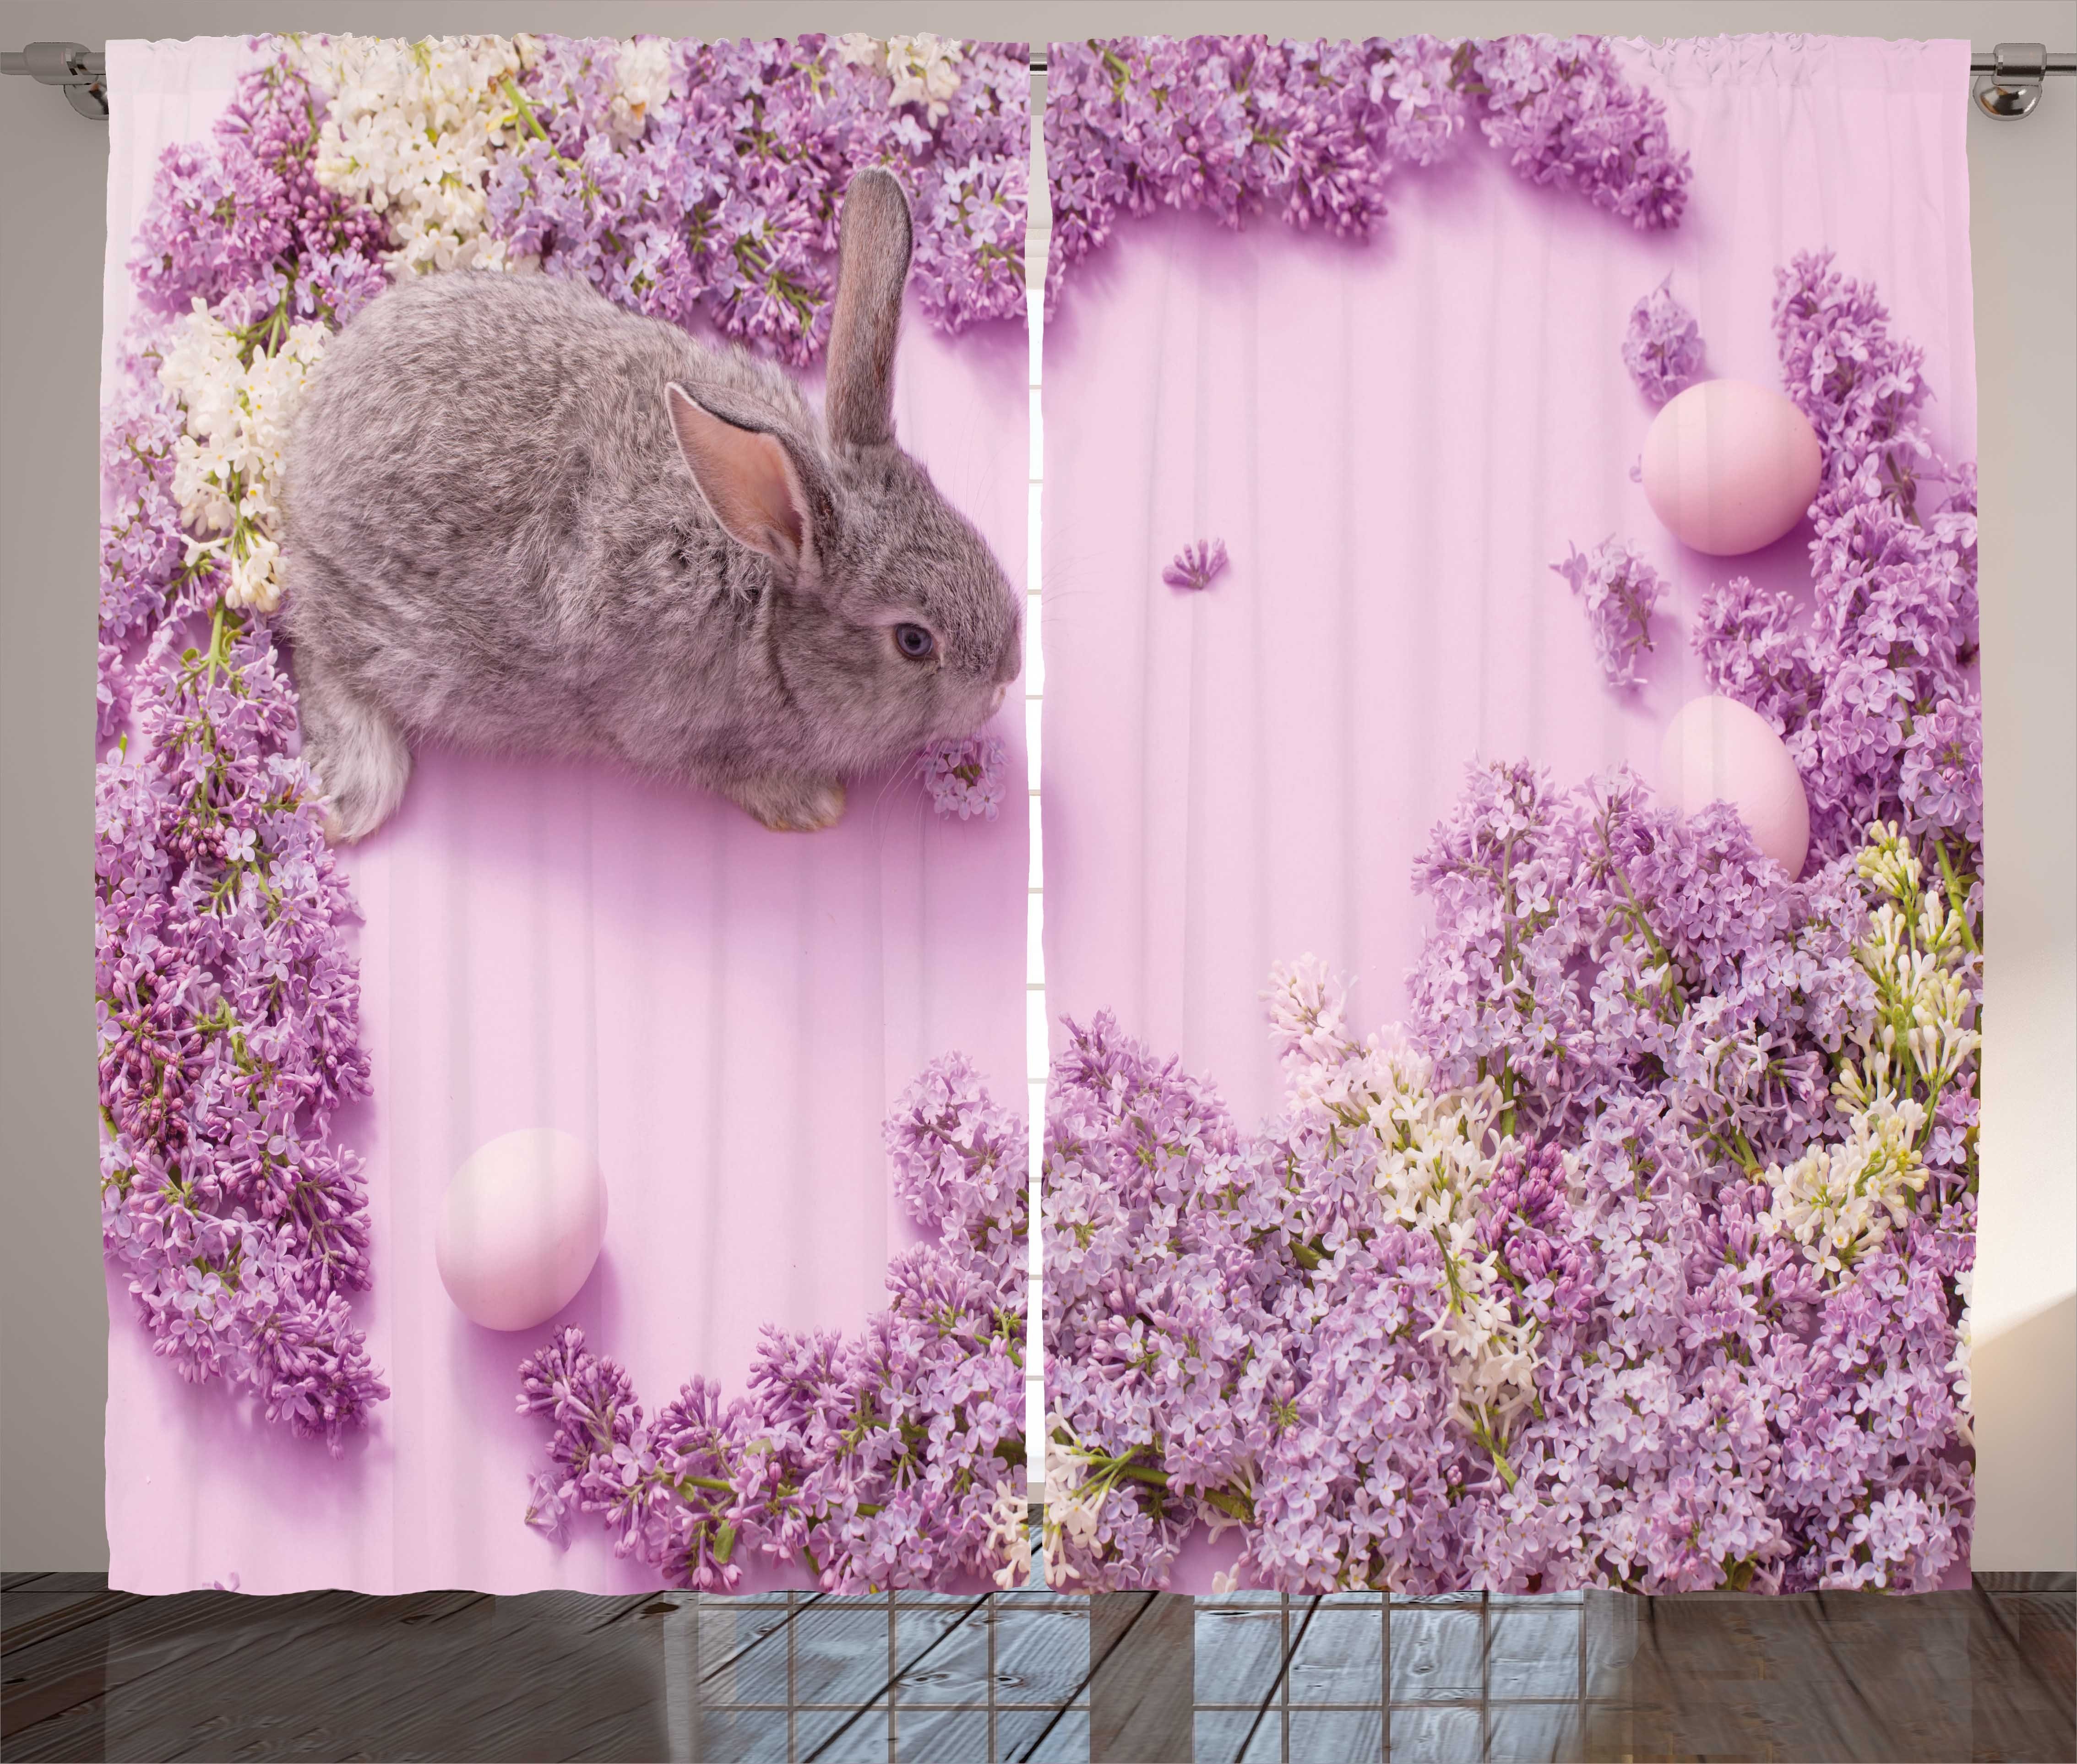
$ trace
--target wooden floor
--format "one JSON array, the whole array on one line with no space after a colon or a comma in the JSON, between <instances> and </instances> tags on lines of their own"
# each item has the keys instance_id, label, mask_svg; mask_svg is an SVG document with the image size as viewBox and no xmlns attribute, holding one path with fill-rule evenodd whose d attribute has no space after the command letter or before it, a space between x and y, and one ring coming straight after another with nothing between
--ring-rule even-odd
<instances>
[{"instance_id":1,"label":"wooden floor","mask_svg":"<svg viewBox=\"0 0 2077 1764\"><path fill-rule=\"evenodd\" d=\"M778 1595L760 1600L439 1594L383 1600L334 1593L264 1599L213 1592L152 1600L109 1591L98 1575L6 1575L0 1589L4 1645L4 1753L6 1759L454 1758L822 1759L972 1764L993 1758L1135 1761L1605 1759L2077 1760L2077 1667L2071 1576L1981 1577L1974 1591L1913 1599L1574 1596L1571 1600L1188 1599L1143 1595L855 1600Z\"/></svg>"}]
</instances>

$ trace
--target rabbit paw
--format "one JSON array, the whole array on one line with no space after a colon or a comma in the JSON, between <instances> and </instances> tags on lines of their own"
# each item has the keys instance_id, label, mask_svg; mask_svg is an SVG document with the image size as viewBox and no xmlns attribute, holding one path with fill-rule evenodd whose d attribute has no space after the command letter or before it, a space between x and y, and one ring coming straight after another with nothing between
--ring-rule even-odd
<instances>
[{"instance_id":1,"label":"rabbit paw","mask_svg":"<svg viewBox=\"0 0 2077 1764\"><path fill-rule=\"evenodd\" d=\"M775 831L812 832L832 827L841 819L846 804L846 788L841 781L768 778L750 781L730 792L731 797L766 827Z\"/></svg>"},{"instance_id":2,"label":"rabbit paw","mask_svg":"<svg viewBox=\"0 0 2077 1764\"><path fill-rule=\"evenodd\" d=\"M303 755L322 790L324 806L323 826L328 844L353 843L375 830L393 813L402 798L411 769L410 750L393 724L381 713L320 690L305 690L302 709Z\"/></svg>"}]
</instances>

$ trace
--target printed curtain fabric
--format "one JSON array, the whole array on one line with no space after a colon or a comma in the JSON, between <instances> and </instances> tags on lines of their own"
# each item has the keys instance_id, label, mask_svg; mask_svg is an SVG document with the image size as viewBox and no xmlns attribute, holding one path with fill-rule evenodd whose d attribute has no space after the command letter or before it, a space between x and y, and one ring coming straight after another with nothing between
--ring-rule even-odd
<instances>
[{"instance_id":1,"label":"printed curtain fabric","mask_svg":"<svg viewBox=\"0 0 2077 1764\"><path fill-rule=\"evenodd\" d=\"M1966 1576L1972 1503L1968 1375L1982 893L1971 326L1963 134L1967 45L1797 39L1290 42L1201 37L1053 45L1043 126L1052 222L1044 348L1044 863L1051 1070L1043 1171L1047 1578L1078 1589L1930 1589Z\"/></svg>"},{"instance_id":2,"label":"printed curtain fabric","mask_svg":"<svg viewBox=\"0 0 2077 1764\"><path fill-rule=\"evenodd\" d=\"M1045 1575L1059 1590L1926 1590L1966 1577L1983 871L1963 46L1800 38L1100 41L1053 46L1045 123L1044 909L1049 1075L1040 1150L1043 1426L1026 1413L1032 1150L1019 1113L1027 896L1020 672L1026 530L1028 80L1022 46L912 37L728 42L310 37L112 45L97 889L111 1579L119 1587L976 1590L1025 1579L1028 1478L1043 1474Z\"/></svg>"},{"instance_id":3,"label":"printed curtain fabric","mask_svg":"<svg viewBox=\"0 0 2077 1764\"><path fill-rule=\"evenodd\" d=\"M112 44L98 884L103 1215L111 1321L106 1448L112 1584L138 1591L820 1587L1008 1585L1024 1574L1026 1137L1020 1117L1027 850L1017 666L1029 473L1023 262L1030 127L1023 46L895 38L731 43L314 38ZM876 759L762 780L728 763L835 693ZM883 375L905 264L907 302L889 411ZM702 747L672 718L741 717Z\"/></svg>"}]
</instances>

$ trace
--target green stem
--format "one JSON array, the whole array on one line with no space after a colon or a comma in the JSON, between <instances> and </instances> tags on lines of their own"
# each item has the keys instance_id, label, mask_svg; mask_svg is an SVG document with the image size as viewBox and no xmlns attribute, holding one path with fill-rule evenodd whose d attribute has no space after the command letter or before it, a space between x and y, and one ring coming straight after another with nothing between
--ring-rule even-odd
<instances>
[{"instance_id":1,"label":"green stem","mask_svg":"<svg viewBox=\"0 0 2077 1764\"><path fill-rule=\"evenodd\" d=\"M1948 854L1945 841L1934 842L1934 850L1942 875L1950 904L1960 926L1965 942L1972 955L1980 955L1981 951L1975 936L1969 926L1965 909L1966 892L1962 888Z\"/></svg>"},{"instance_id":2,"label":"green stem","mask_svg":"<svg viewBox=\"0 0 2077 1764\"><path fill-rule=\"evenodd\" d=\"M536 117L532 109L518 90L512 77L509 74L501 80L501 88L525 124L538 139L550 148L552 156L559 161L567 163Z\"/></svg>"},{"instance_id":3,"label":"green stem","mask_svg":"<svg viewBox=\"0 0 2077 1764\"><path fill-rule=\"evenodd\" d=\"M735 1492L731 1483L723 1479L693 1475L688 1475L678 1479L681 1487L696 1488L718 1493L732 1494Z\"/></svg>"},{"instance_id":4,"label":"green stem","mask_svg":"<svg viewBox=\"0 0 2077 1764\"><path fill-rule=\"evenodd\" d=\"M1732 1138L1741 1163L1749 1174L1757 1176L1761 1174L1762 1167L1742 1128L1733 1125Z\"/></svg>"},{"instance_id":5,"label":"green stem","mask_svg":"<svg viewBox=\"0 0 2077 1764\"><path fill-rule=\"evenodd\" d=\"M1490 1456L1507 1490L1511 1493L1517 1485L1517 1479L1501 1447L1492 1433L1483 1416L1474 1416L1472 1427L1475 1440Z\"/></svg>"}]
</instances>

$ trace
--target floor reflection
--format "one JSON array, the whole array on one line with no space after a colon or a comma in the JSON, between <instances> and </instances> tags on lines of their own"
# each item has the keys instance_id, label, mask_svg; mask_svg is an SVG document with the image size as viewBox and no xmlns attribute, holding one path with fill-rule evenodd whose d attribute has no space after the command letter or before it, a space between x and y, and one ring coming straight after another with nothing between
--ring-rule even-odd
<instances>
[{"instance_id":1,"label":"floor reflection","mask_svg":"<svg viewBox=\"0 0 2077 1764\"><path fill-rule=\"evenodd\" d=\"M461 1592L378 1600L335 1593L264 1599L217 1593L140 1600L87 1575L8 1575L4 1585L4 1750L10 1758L460 1758L872 1760L872 1764L979 1764L979 1760L1291 1761L1647 1759L2049 1759L2077 1758L2071 1576L1982 1576L1974 1591L1899 1600L1875 1595L1638 1599L1596 1593L1534 1599L1232 1596L1213 1601L1137 1593L1070 1599L1037 1590L982 1597L703 1599L676 1593L613 1600L560 1593L499 1599Z\"/></svg>"}]
</instances>

